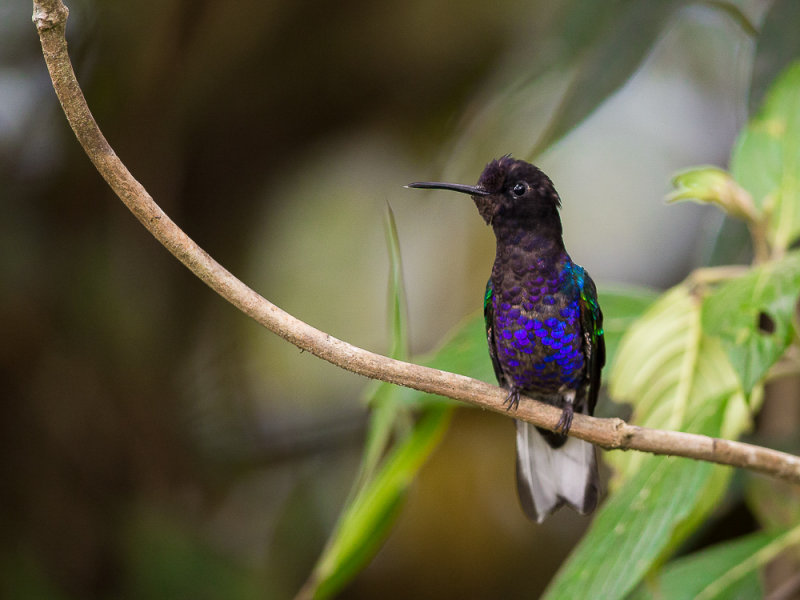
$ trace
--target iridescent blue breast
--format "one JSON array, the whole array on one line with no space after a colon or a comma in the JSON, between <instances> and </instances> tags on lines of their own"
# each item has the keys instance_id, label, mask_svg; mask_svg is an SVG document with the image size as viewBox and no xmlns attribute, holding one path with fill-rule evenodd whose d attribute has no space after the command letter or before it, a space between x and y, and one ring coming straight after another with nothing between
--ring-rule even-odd
<instances>
[{"instance_id":1,"label":"iridescent blue breast","mask_svg":"<svg viewBox=\"0 0 800 600\"><path fill-rule=\"evenodd\" d=\"M509 383L524 390L548 394L579 387L584 383L585 367L580 311L580 289L584 271L567 259L558 270L547 276L532 265L528 274L519 278L510 286L497 281L493 299L495 340L497 351L497 359Z\"/></svg>"}]
</instances>

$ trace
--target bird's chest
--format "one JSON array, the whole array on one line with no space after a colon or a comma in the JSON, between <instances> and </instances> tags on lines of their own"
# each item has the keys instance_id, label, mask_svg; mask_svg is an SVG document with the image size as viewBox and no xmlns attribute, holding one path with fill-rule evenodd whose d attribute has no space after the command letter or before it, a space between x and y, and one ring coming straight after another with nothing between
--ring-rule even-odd
<instances>
[{"instance_id":1,"label":"bird's chest","mask_svg":"<svg viewBox=\"0 0 800 600\"><path fill-rule=\"evenodd\" d=\"M494 293L493 299L494 319L494 334L498 361L510 384L525 390L550 394L577 388L583 382L585 371L583 346L584 342L580 319L580 293L568 270L537 270L534 263L523 273L508 273L504 276L493 275Z\"/></svg>"}]
</instances>

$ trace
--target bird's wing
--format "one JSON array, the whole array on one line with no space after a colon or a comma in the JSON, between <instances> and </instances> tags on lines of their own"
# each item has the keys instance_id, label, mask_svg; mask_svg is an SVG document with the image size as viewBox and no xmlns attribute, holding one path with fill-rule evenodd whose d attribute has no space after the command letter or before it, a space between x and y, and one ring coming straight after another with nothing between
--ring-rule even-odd
<instances>
[{"instance_id":1,"label":"bird's wing","mask_svg":"<svg viewBox=\"0 0 800 600\"><path fill-rule=\"evenodd\" d=\"M494 325L493 287L491 277L487 283L484 301L484 310L485 326L489 353L497 380L500 385L505 385L505 378L497 356L497 347L495 338Z\"/></svg>"},{"instance_id":2,"label":"bird's wing","mask_svg":"<svg viewBox=\"0 0 800 600\"><path fill-rule=\"evenodd\" d=\"M597 400L601 382L601 370L605 363L605 346L603 326L603 315L598 303L596 287L589 274L583 271L580 286L580 297L581 323L585 339L585 350L587 359L589 387L588 396L588 414L593 414Z\"/></svg>"}]
</instances>

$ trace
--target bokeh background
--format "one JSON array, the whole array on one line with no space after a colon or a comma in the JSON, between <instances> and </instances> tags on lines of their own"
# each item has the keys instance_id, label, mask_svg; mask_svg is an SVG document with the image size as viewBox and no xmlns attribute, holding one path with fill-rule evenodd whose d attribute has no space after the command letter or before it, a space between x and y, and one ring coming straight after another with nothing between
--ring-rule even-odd
<instances>
[{"instance_id":1,"label":"bokeh background","mask_svg":"<svg viewBox=\"0 0 800 600\"><path fill-rule=\"evenodd\" d=\"M254 324L208 290L149 236L104 184L75 142L52 92L26 1L0 4L0 480L0 588L18 598L290 598L306 579L330 532L357 470L366 420L365 381L301 352ZM211 255L271 301L326 332L371 350L386 353L388 257L382 224L387 203L394 211L403 255L413 353L429 352L455 325L480 308L495 241L467 199L403 189L410 180L439 179L473 183L488 160L507 153L528 159L570 83L593 30L613 28L614 11L598 9L602 2L499 0L491 3L432 0L312 2L268 1L74 0L68 27L71 56L88 101L112 146L162 207ZM664 288L713 258L720 214L696 206L663 204L673 172L702 162L725 166L737 132L747 119L754 40L734 19L707 3L690 3L665 15L644 48L620 46L639 69L576 130L534 157L562 194L566 245L601 285L625 283ZM464 409L413 487L396 527L380 553L343 593L346 598L485 598L537 596L589 521L564 511L539 528L525 520L515 501L513 428L506 418ZM758 24L770 1L731 1ZM739 515L727 528L748 528L747 517Z\"/></svg>"}]
</instances>

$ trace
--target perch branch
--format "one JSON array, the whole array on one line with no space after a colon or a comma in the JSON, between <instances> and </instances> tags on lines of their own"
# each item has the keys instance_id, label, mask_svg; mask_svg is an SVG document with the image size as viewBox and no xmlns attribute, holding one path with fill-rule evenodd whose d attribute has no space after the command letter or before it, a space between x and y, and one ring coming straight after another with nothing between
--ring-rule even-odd
<instances>
[{"instance_id":1,"label":"perch branch","mask_svg":"<svg viewBox=\"0 0 800 600\"><path fill-rule=\"evenodd\" d=\"M33 19L41 41L44 56L54 88L70 125L89 158L116 194L151 234L191 271L217 293L260 324L298 347L342 368L363 376L466 402L502 414L508 414L504 405L507 392L498 387L464 376L404 362L370 352L333 337L295 318L256 293L219 264L182 231L160 208L140 183L135 179L116 155L96 124L77 81L68 54L65 33L68 10L61 0L33 0ZM680 456L758 471L794 483L800 483L800 457L748 444L681 432L656 430L630 425L619 419L602 419L576 414L569 434L608 449L629 449L664 455ZM557 425L561 410L543 403L532 400L521 404L513 417L553 430Z\"/></svg>"}]
</instances>

